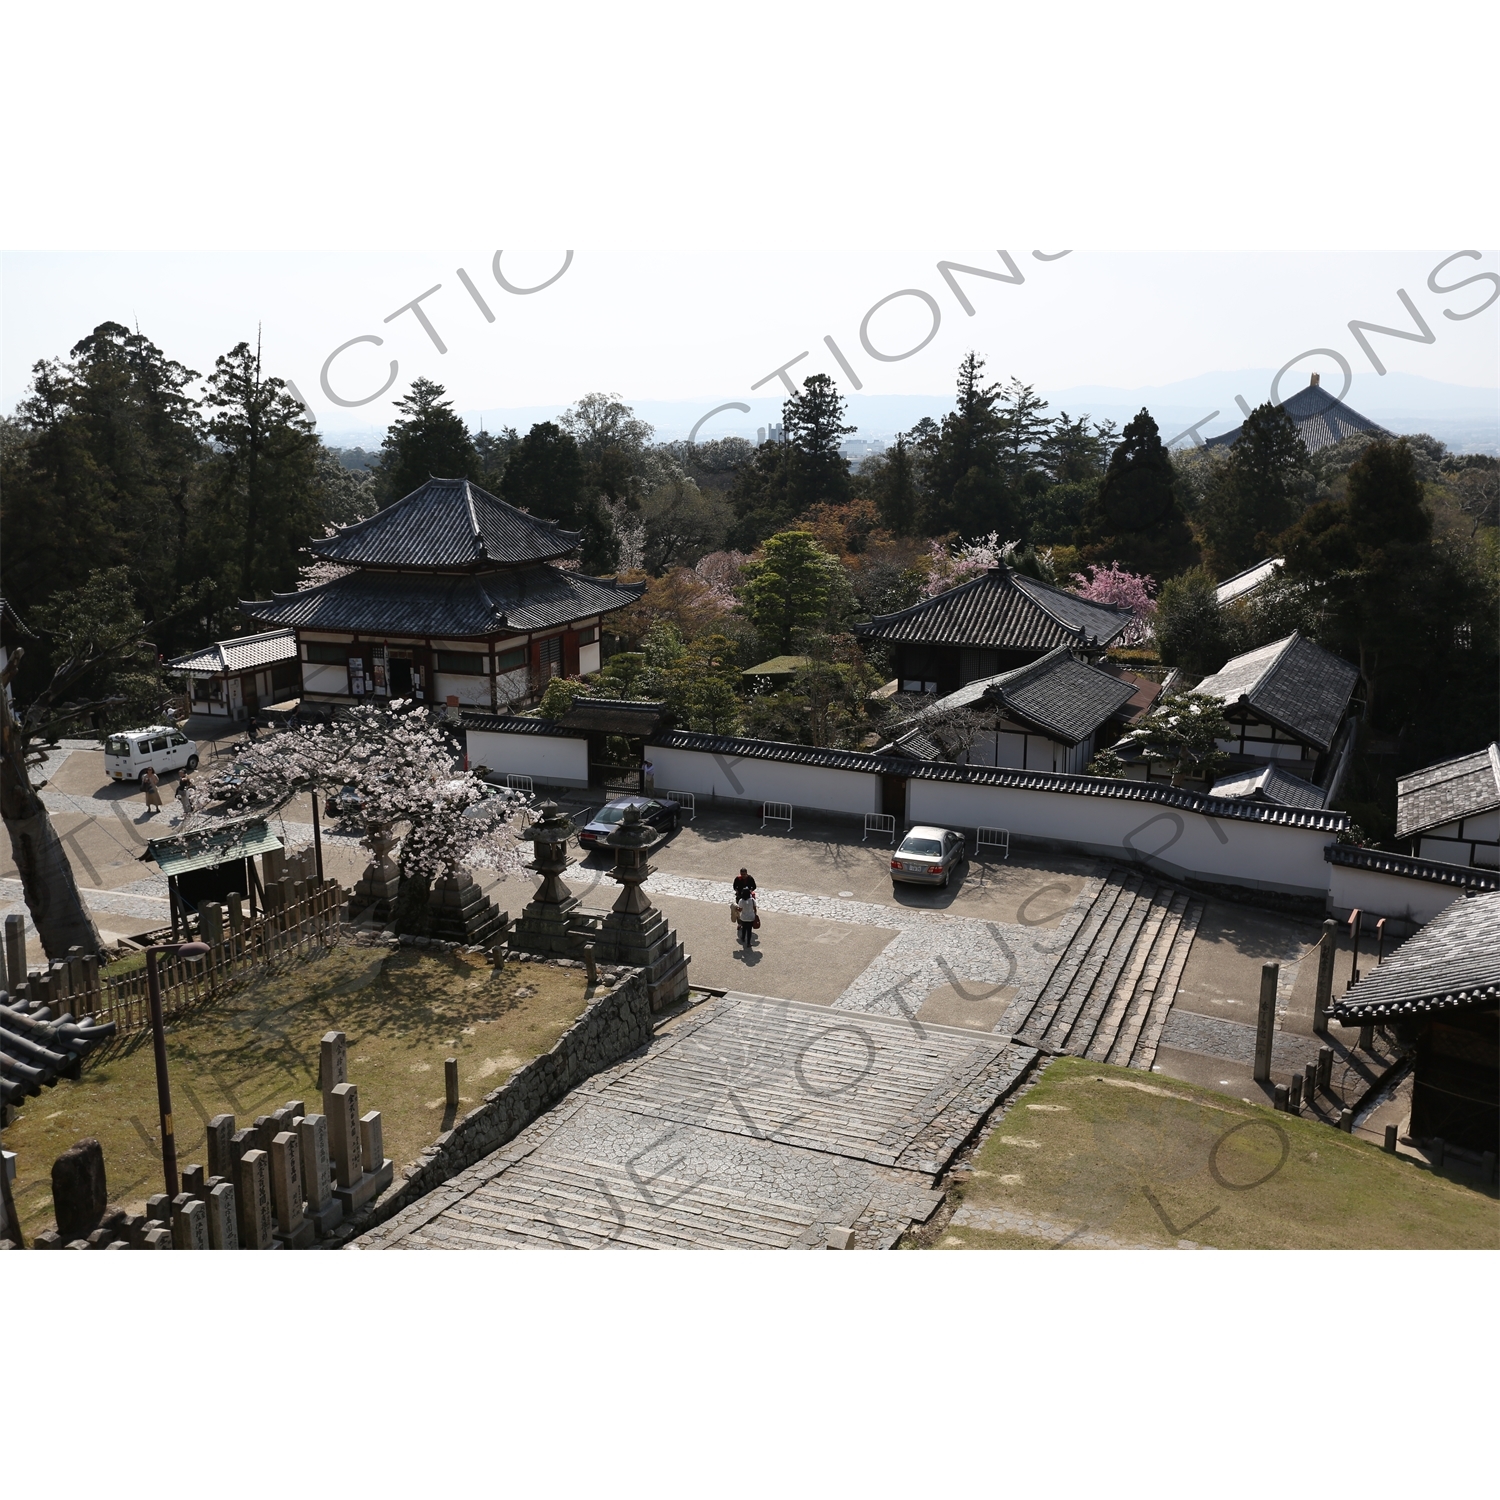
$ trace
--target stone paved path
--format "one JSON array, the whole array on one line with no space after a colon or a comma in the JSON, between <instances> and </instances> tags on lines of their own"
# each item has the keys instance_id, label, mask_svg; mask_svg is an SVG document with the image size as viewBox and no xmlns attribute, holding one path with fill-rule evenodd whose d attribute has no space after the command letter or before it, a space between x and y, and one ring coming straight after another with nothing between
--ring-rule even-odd
<instances>
[{"instance_id":1,"label":"stone paved path","mask_svg":"<svg viewBox=\"0 0 1500 1500\"><path fill-rule=\"evenodd\" d=\"M822 1007L734 994L704 1003L668 1025L643 1052L590 1081L506 1147L354 1243L360 1249L517 1248L820 1248L834 1226L851 1227L861 1248L889 1247L915 1222L925 1222L942 1199L932 1183L998 1100L1016 1086L1037 1054L1000 1037L878 1016L840 1016Z\"/></svg>"}]
</instances>

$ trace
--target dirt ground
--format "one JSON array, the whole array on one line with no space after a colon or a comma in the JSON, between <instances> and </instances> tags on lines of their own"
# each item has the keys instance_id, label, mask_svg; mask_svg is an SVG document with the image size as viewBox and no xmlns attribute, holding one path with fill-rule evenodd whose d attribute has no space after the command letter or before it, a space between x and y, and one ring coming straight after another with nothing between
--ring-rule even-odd
<instances>
[{"instance_id":1,"label":"dirt ground","mask_svg":"<svg viewBox=\"0 0 1500 1500\"><path fill-rule=\"evenodd\" d=\"M350 1080L359 1088L360 1110L381 1110L386 1151L399 1171L454 1120L444 1098L444 1058L459 1058L461 1113L465 1113L527 1061L548 1050L583 1010L588 996L581 973L537 964L509 965L498 971L466 955L345 946L279 970L168 1028L168 1048L179 1164L206 1163L206 1122L220 1112L234 1113L239 1129L293 1099L317 1111L319 1040L330 1029L348 1035ZM136 1213L162 1186L155 1076L148 1032L133 1036L93 1056L78 1082L63 1082L27 1101L5 1136L6 1148L17 1152L16 1203L28 1241L52 1225L50 1170L55 1157L78 1140L92 1136L103 1143L110 1200Z\"/></svg>"}]
</instances>

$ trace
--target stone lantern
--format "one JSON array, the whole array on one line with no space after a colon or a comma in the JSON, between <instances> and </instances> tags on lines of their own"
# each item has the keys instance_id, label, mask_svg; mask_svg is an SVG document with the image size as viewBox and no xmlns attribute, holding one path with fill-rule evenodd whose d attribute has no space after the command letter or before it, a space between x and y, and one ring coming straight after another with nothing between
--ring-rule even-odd
<instances>
[{"instance_id":1,"label":"stone lantern","mask_svg":"<svg viewBox=\"0 0 1500 1500\"><path fill-rule=\"evenodd\" d=\"M539 820L519 835L534 845L534 857L529 867L544 877L531 902L524 908L511 939L511 946L522 950L560 956L573 956L579 941L572 937L573 917L580 903L560 877L569 864L568 845L574 831L573 823L551 800L541 803Z\"/></svg>"},{"instance_id":2,"label":"stone lantern","mask_svg":"<svg viewBox=\"0 0 1500 1500\"><path fill-rule=\"evenodd\" d=\"M610 913L603 920L596 943L596 956L603 960L643 969L652 1011L660 1011L686 996L689 959L663 914L655 908L641 886L653 871L646 859L648 851L662 841L662 835L641 819L639 807L632 803L605 843L615 850L616 863L611 875L623 887Z\"/></svg>"},{"instance_id":3,"label":"stone lantern","mask_svg":"<svg viewBox=\"0 0 1500 1500\"><path fill-rule=\"evenodd\" d=\"M394 911L401 884L399 868L391 856L396 836L387 824L368 824L366 843L374 855L354 889L350 911L366 910L376 921L387 921Z\"/></svg>"}]
</instances>

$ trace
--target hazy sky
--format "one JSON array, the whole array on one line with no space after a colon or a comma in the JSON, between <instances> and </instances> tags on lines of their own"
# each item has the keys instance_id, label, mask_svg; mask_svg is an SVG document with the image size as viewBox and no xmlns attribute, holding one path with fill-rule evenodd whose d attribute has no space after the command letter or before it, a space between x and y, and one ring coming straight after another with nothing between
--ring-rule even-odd
<instances>
[{"instance_id":1,"label":"hazy sky","mask_svg":"<svg viewBox=\"0 0 1500 1500\"><path fill-rule=\"evenodd\" d=\"M1434 278L1443 287L1485 273L1491 278L1443 295L1428 287L1435 267L1468 245L1395 253L1102 253L1009 249L1010 266L992 246L941 242L924 253L784 253L576 250L565 272L543 290L519 296L496 281L493 244L473 243L420 253L11 253L4 258L0 399L7 411L21 398L34 360L59 355L103 319L138 325L171 356L202 372L237 341L262 336L267 369L295 382L326 432L383 427L412 377L435 378L463 412L567 402L588 389L619 391L626 399L751 400L783 394L775 368L807 350L791 377L827 370L847 392L853 384L824 341L831 336L868 394L949 393L963 351L978 348L995 376L1017 375L1041 388L1158 385L1216 370L1275 369L1310 348L1332 348L1347 358L1364 393L1379 379L1348 325L1353 320L1418 331L1397 293L1405 291L1434 336L1430 343L1367 335L1386 369L1466 386L1495 386L1500 304L1458 320L1500 289L1500 255L1456 258ZM564 264L565 250L505 251L499 271L514 288L545 282ZM386 396L342 408L323 389L323 365L334 349L363 334L383 340L353 344L333 362L326 380L335 394L356 402L381 388L395 359L399 373ZM1018 284L953 273L974 311L969 315L937 266L944 260L1024 279ZM435 286L422 305L446 353L410 311L387 317ZM1324 353L1298 363L1336 380L1335 363ZM457 274L462 267L492 322ZM1283 396L1306 380L1288 373Z\"/></svg>"}]
</instances>

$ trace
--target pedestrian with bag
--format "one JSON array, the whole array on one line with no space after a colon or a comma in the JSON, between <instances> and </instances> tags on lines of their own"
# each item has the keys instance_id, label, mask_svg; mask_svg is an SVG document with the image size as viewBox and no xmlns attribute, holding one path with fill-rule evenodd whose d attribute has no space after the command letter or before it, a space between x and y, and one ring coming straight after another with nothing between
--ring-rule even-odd
<instances>
[{"instance_id":1,"label":"pedestrian with bag","mask_svg":"<svg viewBox=\"0 0 1500 1500\"><path fill-rule=\"evenodd\" d=\"M159 778L154 769L148 766L143 772L140 779L145 798L147 816L164 810L159 788Z\"/></svg>"},{"instance_id":2,"label":"pedestrian with bag","mask_svg":"<svg viewBox=\"0 0 1500 1500\"><path fill-rule=\"evenodd\" d=\"M185 827L190 819L193 811L193 794L195 789L191 779L185 772L179 780L176 796L182 808L181 824Z\"/></svg>"},{"instance_id":3,"label":"pedestrian with bag","mask_svg":"<svg viewBox=\"0 0 1500 1500\"><path fill-rule=\"evenodd\" d=\"M755 880L743 866L733 881L733 891L736 899L747 893L752 893L758 888Z\"/></svg>"},{"instance_id":4,"label":"pedestrian with bag","mask_svg":"<svg viewBox=\"0 0 1500 1500\"><path fill-rule=\"evenodd\" d=\"M753 894L747 891L737 897L735 904L735 909L740 945L747 950L753 946L753 933L760 925L757 907Z\"/></svg>"}]
</instances>

